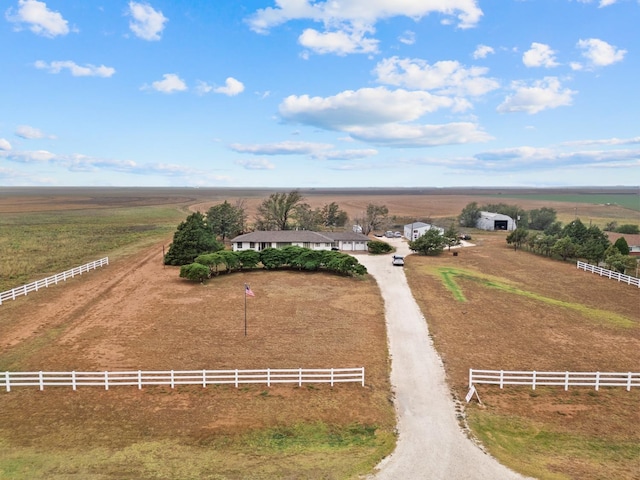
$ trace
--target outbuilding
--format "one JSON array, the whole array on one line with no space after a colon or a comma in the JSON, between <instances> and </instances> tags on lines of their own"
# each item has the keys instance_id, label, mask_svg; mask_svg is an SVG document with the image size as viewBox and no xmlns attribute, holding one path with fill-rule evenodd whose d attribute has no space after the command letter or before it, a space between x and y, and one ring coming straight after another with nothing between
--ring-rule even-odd
<instances>
[{"instance_id":1,"label":"outbuilding","mask_svg":"<svg viewBox=\"0 0 640 480\"><path fill-rule=\"evenodd\" d=\"M410 241L414 241L418 238L422 236L428 231L432 229L438 230L441 235L444 234L444 229L440 227L422 222L413 222L404 226L404 237Z\"/></svg>"},{"instance_id":2,"label":"outbuilding","mask_svg":"<svg viewBox=\"0 0 640 480\"><path fill-rule=\"evenodd\" d=\"M501 230L506 231L512 231L516 229L516 223L514 219L506 215L491 212L481 211L480 216L476 223L476 228L489 231L497 231Z\"/></svg>"}]
</instances>

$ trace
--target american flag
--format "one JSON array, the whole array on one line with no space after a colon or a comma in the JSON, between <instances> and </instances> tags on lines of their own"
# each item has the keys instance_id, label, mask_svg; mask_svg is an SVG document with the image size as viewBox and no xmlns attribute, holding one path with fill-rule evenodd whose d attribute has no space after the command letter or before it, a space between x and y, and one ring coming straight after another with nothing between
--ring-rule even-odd
<instances>
[{"instance_id":1,"label":"american flag","mask_svg":"<svg viewBox=\"0 0 640 480\"><path fill-rule=\"evenodd\" d=\"M255 295L253 291L251 289L249 285L245 284L245 294L248 296L254 297Z\"/></svg>"}]
</instances>

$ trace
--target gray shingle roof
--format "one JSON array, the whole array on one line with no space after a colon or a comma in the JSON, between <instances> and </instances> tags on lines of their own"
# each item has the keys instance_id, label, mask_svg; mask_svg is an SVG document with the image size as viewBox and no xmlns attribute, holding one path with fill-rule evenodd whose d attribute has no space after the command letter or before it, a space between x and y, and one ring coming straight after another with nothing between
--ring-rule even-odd
<instances>
[{"instance_id":1,"label":"gray shingle roof","mask_svg":"<svg viewBox=\"0 0 640 480\"><path fill-rule=\"evenodd\" d=\"M333 239L318 232L299 230L283 230L279 231L256 231L238 236L231 240L232 243L245 242L274 242L279 243L292 242L325 243L332 243Z\"/></svg>"}]
</instances>

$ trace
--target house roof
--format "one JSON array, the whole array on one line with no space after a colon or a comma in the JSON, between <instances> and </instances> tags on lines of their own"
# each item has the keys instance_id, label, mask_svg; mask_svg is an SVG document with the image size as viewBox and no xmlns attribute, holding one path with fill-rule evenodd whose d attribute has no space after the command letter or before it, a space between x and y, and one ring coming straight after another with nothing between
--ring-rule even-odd
<instances>
[{"instance_id":1,"label":"house roof","mask_svg":"<svg viewBox=\"0 0 640 480\"><path fill-rule=\"evenodd\" d=\"M495 219L504 220L508 219L513 221L512 217L506 215L493 212L481 211L481 216L482 218Z\"/></svg>"},{"instance_id":2,"label":"house roof","mask_svg":"<svg viewBox=\"0 0 640 480\"><path fill-rule=\"evenodd\" d=\"M256 231L238 236L231 240L232 243L245 242L265 242L286 243L291 242L314 243L332 243L336 241L370 241L369 237L363 234L348 231L332 232L318 232L303 230L281 230L279 231Z\"/></svg>"},{"instance_id":3,"label":"house roof","mask_svg":"<svg viewBox=\"0 0 640 480\"><path fill-rule=\"evenodd\" d=\"M418 228L427 227L431 227L431 225L423 222L415 222L407 224L406 223L405 227L411 227L415 229Z\"/></svg>"},{"instance_id":4,"label":"house roof","mask_svg":"<svg viewBox=\"0 0 640 480\"><path fill-rule=\"evenodd\" d=\"M614 232L605 232L607 236L611 243L615 243L618 238L624 237L626 241L629 246L640 246L640 234L626 234Z\"/></svg>"}]
</instances>

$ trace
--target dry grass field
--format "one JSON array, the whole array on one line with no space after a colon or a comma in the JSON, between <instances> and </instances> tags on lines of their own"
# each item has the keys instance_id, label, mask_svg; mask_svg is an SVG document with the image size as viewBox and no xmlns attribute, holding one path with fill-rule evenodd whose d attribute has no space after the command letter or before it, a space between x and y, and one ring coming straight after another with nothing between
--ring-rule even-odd
<instances>
[{"instance_id":1,"label":"dry grass field","mask_svg":"<svg viewBox=\"0 0 640 480\"><path fill-rule=\"evenodd\" d=\"M108 255L114 259L109 266L58 286L0 305L0 370L259 368L366 366L366 385L247 387L114 388L110 390L18 389L0 395L0 478L102 479L107 478L354 478L370 469L393 448L393 420L388 379L389 368L382 304L372 278L351 279L321 274L258 271L219 276L203 285L181 281L175 268L161 266L162 246L170 242L162 215L177 225L188 209L201 211L224 200L243 199L250 215L270 191L221 191L154 189L66 190L0 192L0 255L11 262L23 252L8 229L20 229L21 217L82 224L82 219L118 217L117 226L138 225L135 235L125 228L126 240L104 243L82 240L88 260ZM640 367L640 291L576 269L573 264L558 262L507 248L503 234L473 232L475 247L463 250L458 256L408 257L405 270L444 363L452 390L459 399L466 395L468 368L638 371ZM640 464L640 391L575 389L500 389L486 386L478 389L484 406L472 402L465 411L471 430L497 458L515 469L541 479L639 478ZM513 199L489 192L438 194L304 191L312 208L334 201L355 218L371 203L386 205L398 223L425 218L445 220L455 217L467 203L516 203L526 209L552 206L564 222L575 217L576 203ZM607 222L638 223L638 212L615 205L580 203L579 218L602 226ZM243 283L250 283L256 297L248 299L248 337L243 336ZM31 256L52 256L54 237L48 246L29 242ZM44 262L30 273L30 281L56 272L51 262ZM82 229L63 229L61 237L75 235L63 248L81 241ZM90 224L83 236L99 235L113 224ZM138 236L142 224L151 225L148 236Z\"/></svg>"}]
</instances>

